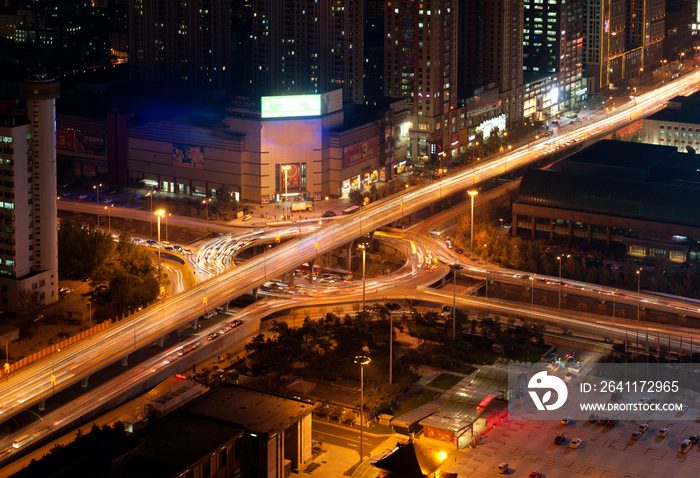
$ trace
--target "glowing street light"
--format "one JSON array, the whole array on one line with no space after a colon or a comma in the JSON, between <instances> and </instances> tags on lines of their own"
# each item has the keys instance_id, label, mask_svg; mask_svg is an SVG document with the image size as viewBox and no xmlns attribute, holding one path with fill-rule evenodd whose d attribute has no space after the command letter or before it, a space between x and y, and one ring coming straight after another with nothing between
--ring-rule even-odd
<instances>
[{"instance_id":1,"label":"glowing street light","mask_svg":"<svg viewBox=\"0 0 700 478\"><path fill-rule=\"evenodd\" d=\"M99 207L100 202L99 199L99 195L100 187L102 187L102 186L101 182L98 186L93 185L93 189L97 190L96 191L96 194L97 204ZM100 224L100 220L99 209L98 207L97 217L97 225L99 228Z\"/></svg>"},{"instance_id":2,"label":"glowing street light","mask_svg":"<svg viewBox=\"0 0 700 478\"><path fill-rule=\"evenodd\" d=\"M557 259L559 262L559 309L561 309L561 289L562 269L562 262L563 256L557 256ZM571 255L567 255L564 257L569 258L570 256Z\"/></svg>"},{"instance_id":3,"label":"glowing street light","mask_svg":"<svg viewBox=\"0 0 700 478\"><path fill-rule=\"evenodd\" d=\"M473 255L474 227L474 198L478 193L479 192L475 190L474 190L467 191L471 198L471 227L470 250L470 254Z\"/></svg>"},{"instance_id":4,"label":"glowing street light","mask_svg":"<svg viewBox=\"0 0 700 478\"><path fill-rule=\"evenodd\" d=\"M281 167L284 172L285 182L285 219L289 219L288 212L288 172L291 168L291 166L289 165L284 165Z\"/></svg>"},{"instance_id":5,"label":"glowing street light","mask_svg":"<svg viewBox=\"0 0 700 478\"><path fill-rule=\"evenodd\" d=\"M362 268L363 274L363 290L362 309L365 310L366 290L366 253L367 243L361 243L357 246L362 250L362 256L363 264Z\"/></svg>"},{"instance_id":6,"label":"glowing street light","mask_svg":"<svg viewBox=\"0 0 700 478\"><path fill-rule=\"evenodd\" d=\"M363 440L364 406L364 376L363 374L364 366L370 363L371 359L367 356L357 355L354 360L356 364L360 364L361 368L361 404L360 417L361 421L360 436L360 461L364 460L363 459Z\"/></svg>"},{"instance_id":7,"label":"glowing street light","mask_svg":"<svg viewBox=\"0 0 700 478\"><path fill-rule=\"evenodd\" d=\"M161 285L162 281L161 253L161 248L162 246L160 240L160 218L165 215L165 211L162 209L158 209L155 213L157 217L157 222L158 244L158 263L159 281L159 285Z\"/></svg>"}]
</instances>

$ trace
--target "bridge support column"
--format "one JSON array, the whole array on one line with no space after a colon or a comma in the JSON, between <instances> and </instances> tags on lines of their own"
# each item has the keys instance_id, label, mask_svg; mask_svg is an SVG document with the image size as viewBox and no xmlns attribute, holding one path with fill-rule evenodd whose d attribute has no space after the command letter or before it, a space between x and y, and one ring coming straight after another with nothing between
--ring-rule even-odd
<instances>
[{"instance_id":1,"label":"bridge support column","mask_svg":"<svg viewBox=\"0 0 700 478\"><path fill-rule=\"evenodd\" d=\"M164 343L164 340L165 336L161 336L158 340L158 347L163 347Z\"/></svg>"},{"instance_id":2,"label":"bridge support column","mask_svg":"<svg viewBox=\"0 0 700 478\"><path fill-rule=\"evenodd\" d=\"M89 376L84 378L81 381L81 387L83 388L87 388L88 386L88 384Z\"/></svg>"},{"instance_id":3,"label":"bridge support column","mask_svg":"<svg viewBox=\"0 0 700 478\"><path fill-rule=\"evenodd\" d=\"M448 206L452 205L452 196L448 196L450 197L447 197L446 201Z\"/></svg>"},{"instance_id":4,"label":"bridge support column","mask_svg":"<svg viewBox=\"0 0 700 478\"><path fill-rule=\"evenodd\" d=\"M555 223L554 219L550 219L550 226L549 230L550 236L550 241L552 241L553 243L554 235L554 223Z\"/></svg>"},{"instance_id":5,"label":"bridge support column","mask_svg":"<svg viewBox=\"0 0 700 478\"><path fill-rule=\"evenodd\" d=\"M572 221L568 221L568 243L571 244L573 239L573 223Z\"/></svg>"},{"instance_id":6,"label":"bridge support column","mask_svg":"<svg viewBox=\"0 0 700 478\"><path fill-rule=\"evenodd\" d=\"M536 218L533 214L531 221L531 237L534 241L535 238L536 232Z\"/></svg>"},{"instance_id":7,"label":"bridge support column","mask_svg":"<svg viewBox=\"0 0 700 478\"><path fill-rule=\"evenodd\" d=\"M286 282L293 283L294 279L294 272L295 271L291 270L286 274Z\"/></svg>"},{"instance_id":8,"label":"bridge support column","mask_svg":"<svg viewBox=\"0 0 700 478\"><path fill-rule=\"evenodd\" d=\"M39 404L38 406L38 410L40 411L44 411L45 409L45 404L46 400L42 400Z\"/></svg>"},{"instance_id":9,"label":"bridge support column","mask_svg":"<svg viewBox=\"0 0 700 478\"><path fill-rule=\"evenodd\" d=\"M253 290L252 288L252 293L255 301L259 300L258 299L258 288L254 288Z\"/></svg>"},{"instance_id":10,"label":"bridge support column","mask_svg":"<svg viewBox=\"0 0 700 478\"><path fill-rule=\"evenodd\" d=\"M587 245L589 246L591 245L592 233L592 227L590 223L590 221L587 225Z\"/></svg>"},{"instance_id":11,"label":"bridge support column","mask_svg":"<svg viewBox=\"0 0 700 478\"><path fill-rule=\"evenodd\" d=\"M415 224L417 215L417 213L415 212L410 215L411 220L411 224Z\"/></svg>"},{"instance_id":12,"label":"bridge support column","mask_svg":"<svg viewBox=\"0 0 700 478\"><path fill-rule=\"evenodd\" d=\"M309 277L309 284L313 284L314 280L313 279L314 275L313 273L316 260L315 258L309 261L309 272L310 270Z\"/></svg>"},{"instance_id":13,"label":"bridge support column","mask_svg":"<svg viewBox=\"0 0 700 478\"><path fill-rule=\"evenodd\" d=\"M346 248L346 270L351 271L352 249L352 245L353 247L354 240L347 243Z\"/></svg>"},{"instance_id":14,"label":"bridge support column","mask_svg":"<svg viewBox=\"0 0 700 478\"><path fill-rule=\"evenodd\" d=\"M229 307L229 303L230 302L226 301L223 306L224 311L228 311Z\"/></svg>"},{"instance_id":15,"label":"bridge support column","mask_svg":"<svg viewBox=\"0 0 700 478\"><path fill-rule=\"evenodd\" d=\"M331 251L328 251L327 256L327 267L332 267L331 260L332 262L332 258Z\"/></svg>"},{"instance_id":16,"label":"bridge support column","mask_svg":"<svg viewBox=\"0 0 700 478\"><path fill-rule=\"evenodd\" d=\"M374 251L374 239L375 231L371 231L369 232L370 250Z\"/></svg>"},{"instance_id":17,"label":"bridge support column","mask_svg":"<svg viewBox=\"0 0 700 478\"><path fill-rule=\"evenodd\" d=\"M191 329L197 329L197 323L198 319L194 319L191 323Z\"/></svg>"},{"instance_id":18,"label":"bridge support column","mask_svg":"<svg viewBox=\"0 0 700 478\"><path fill-rule=\"evenodd\" d=\"M122 357L121 361L121 365L122 367L126 367L128 364L128 355Z\"/></svg>"},{"instance_id":19,"label":"bridge support column","mask_svg":"<svg viewBox=\"0 0 700 478\"><path fill-rule=\"evenodd\" d=\"M253 251L253 255L256 256L258 255L258 246L256 245L254 245Z\"/></svg>"},{"instance_id":20,"label":"bridge support column","mask_svg":"<svg viewBox=\"0 0 700 478\"><path fill-rule=\"evenodd\" d=\"M430 213L432 214L434 211L434 204L430 204L429 209Z\"/></svg>"}]
</instances>

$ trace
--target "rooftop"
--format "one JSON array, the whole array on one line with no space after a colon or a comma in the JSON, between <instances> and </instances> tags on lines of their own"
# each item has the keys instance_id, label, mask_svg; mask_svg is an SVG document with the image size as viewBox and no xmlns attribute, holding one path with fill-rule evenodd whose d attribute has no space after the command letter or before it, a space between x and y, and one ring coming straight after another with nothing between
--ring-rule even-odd
<instances>
[{"instance_id":1,"label":"rooftop","mask_svg":"<svg viewBox=\"0 0 700 478\"><path fill-rule=\"evenodd\" d=\"M683 104L683 106L679 109L665 108L645 118L645 120L660 121L693 124L700 125L700 105L696 104L691 104L687 105Z\"/></svg>"},{"instance_id":2,"label":"rooftop","mask_svg":"<svg viewBox=\"0 0 700 478\"><path fill-rule=\"evenodd\" d=\"M548 170L531 169L526 172L521 182L518 202L540 206L591 212L600 214L641 219L663 223L700 227L700 217L697 213L700 208L700 189L667 184L567 173Z\"/></svg>"},{"instance_id":3,"label":"rooftop","mask_svg":"<svg viewBox=\"0 0 700 478\"><path fill-rule=\"evenodd\" d=\"M674 155L677 151L676 147L609 140L601 140L573 154L566 159L567 162L603 165L610 167L635 169L639 170L648 168Z\"/></svg>"},{"instance_id":4,"label":"rooftop","mask_svg":"<svg viewBox=\"0 0 700 478\"><path fill-rule=\"evenodd\" d=\"M400 447L393 453L372 464L374 467L394 473L398 476L422 478L432 475L435 471L439 469L443 461L439 452L434 451L427 446L417 441L412 441Z\"/></svg>"},{"instance_id":5,"label":"rooftop","mask_svg":"<svg viewBox=\"0 0 700 478\"><path fill-rule=\"evenodd\" d=\"M295 399L258 391L228 384L224 385L208 393L185 407L188 412L224 421L241 426L252 432L271 435L283 430L306 415L311 413L316 404Z\"/></svg>"}]
</instances>

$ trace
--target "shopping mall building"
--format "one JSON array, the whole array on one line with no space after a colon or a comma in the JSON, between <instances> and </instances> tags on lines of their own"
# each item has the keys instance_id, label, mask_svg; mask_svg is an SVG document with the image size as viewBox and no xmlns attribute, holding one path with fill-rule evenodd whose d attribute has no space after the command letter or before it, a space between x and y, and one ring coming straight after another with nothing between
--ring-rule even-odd
<instances>
[{"instance_id":1,"label":"shopping mall building","mask_svg":"<svg viewBox=\"0 0 700 478\"><path fill-rule=\"evenodd\" d=\"M81 177L114 184L147 187L184 196L215 197L225 188L240 200L257 203L281 201L287 193L291 199L310 200L346 196L352 190L390 179L405 169L409 124L404 100L398 100L378 108L342 104L342 90L319 95L264 97L259 104L237 101L219 105L203 100L162 94L160 99L145 95L136 100L132 92L84 91L60 100L57 113L57 154L60 180Z\"/></svg>"}]
</instances>

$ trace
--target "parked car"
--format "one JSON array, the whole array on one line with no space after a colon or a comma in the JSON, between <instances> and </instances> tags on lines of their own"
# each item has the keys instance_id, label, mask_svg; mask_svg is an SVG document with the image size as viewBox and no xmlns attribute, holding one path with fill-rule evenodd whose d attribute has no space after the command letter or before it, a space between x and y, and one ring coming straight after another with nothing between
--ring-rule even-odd
<instances>
[{"instance_id":1,"label":"parked car","mask_svg":"<svg viewBox=\"0 0 700 478\"><path fill-rule=\"evenodd\" d=\"M39 321L44 318L44 315L36 315L33 320L34 323L35 321L35 323Z\"/></svg>"},{"instance_id":2,"label":"parked car","mask_svg":"<svg viewBox=\"0 0 700 478\"><path fill-rule=\"evenodd\" d=\"M529 478L540 478L542 477L542 473L538 471L534 471L529 474Z\"/></svg>"},{"instance_id":3,"label":"parked car","mask_svg":"<svg viewBox=\"0 0 700 478\"><path fill-rule=\"evenodd\" d=\"M688 437L692 444L697 444L700 440L699 436L695 435Z\"/></svg>"},{"instance_id":4,"label":"parked car","mask_svg":"<svg viewBox=\"0 0 700 478\"><path fill-rule=\"evenodd\" d=\"M631 434L631 439L633 440L637 440L642 436L642 432L636 431Z\"/></svg>"},{"instance_id":5,"label":"parked car","mask_svg":"<svg viewBox=\"0 0 700 478\"><path fill-rule=\"evenodd\" d=\"M622 392L614 392L613 394L612 392L611 399L609 399L613 402L617 402L621 399L623 395Z\"/></svg>"},{"instance_id":6,"label":"parked car","mask_svg":"<svg viewBox=\"0 0 700 478\"><path fill-rule=\"evenodd\" d=\"M246 214L242 219L242 221L250 221L248 220L252 219L252 214Z\"/></svg>"},{"instance_id":7,"label":"parked car","mask_svg":"<svg viewBox=\"0 0 700 478\"><path fill-rule=\"evenodd\" d=\"M640 426L639 424L638 430L639 432L644 433L648 430L648 424L641 424Z\"/></svg>"},{"instance_id":8,"label":"parked car","mask_svg":"<svg viewBox=\"0 0 700 478\"><path fill-rule=\"evenodd\" d=\"M556 437L555 438L553 442L556 445L562 445L564 442L565 444L566 436L562 434Z\"/></svg>"},{"instance_id":9,"label":"parked car","mask_svg":"<svg viewBox=\"0 0 700 478\"><path fill-rule=\"evenodd\" d=\"M611 418L606 416L598 419L598 424L604 425L608 424L607 423L610 419Z\"/></svg>"},{"instance_id":10,"label":"parked car","mask_svg":"<svg viewBox=\"0 0 700 478\"><path fill-rule=\"evenodd\" d=\"M573 439L570 444L570 448L578 448L582 442L582 440L577 438L575 439Z\"/></svg>"},{"instance_id":11,"label":"parked car","mask_svg":"<svg viewBox=\"0 0 700 478\"><path fill-rule=\"evenodd\" d=\"M667 436L669 430L667 429L669 428L662 428L657 432L657 436L659 437L663 437Z\"/></svg>"},{"instance_id":12,"label":"parked car","mask_svg":"<svg viewBox=\"0 0 700 478\"><path fill-rule=\"evenodd\" d=\"M571 423L573 421L572 417L566 417L562 419L561 422L563 425L567 425Z\"/></svg>"},{"instance_id":13,"label":"parked car","mask_svg":"<svg viewBox=\"0 0 700 478\"><path fill-rule=\"evenodd\" d=\"M597 414L591 414L589 417L588 421L592 423L596 423L599 418L599 415Z\"/></svg>"},{"instance_id":14,"label":"parked car","mask_svg":"<svg viewBox=\"0 0 700 478\"><path fill-rule=\"evenodd\" d=\"M335 217L336 215L337 214L333 211L327 210L329 211L324 212L323 216L321 217L327 217L325 218L331 217Z\"/></svg>"},{"instance_id":15,"label":"parked car","mask_svg":"<svg viewBox=\"0 0 700 478\"><path fill-rule=\"evenodd\" d=\"M614 418L609 419L607 423L607 425L611 427L615 427L618 423L619 421L617 417L612 417Z\"/></svg>"}]
</instances>

